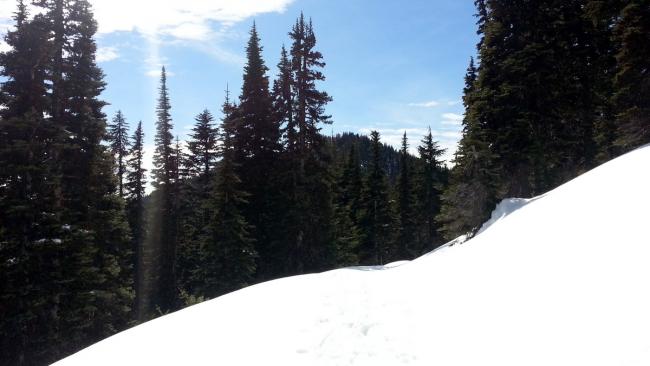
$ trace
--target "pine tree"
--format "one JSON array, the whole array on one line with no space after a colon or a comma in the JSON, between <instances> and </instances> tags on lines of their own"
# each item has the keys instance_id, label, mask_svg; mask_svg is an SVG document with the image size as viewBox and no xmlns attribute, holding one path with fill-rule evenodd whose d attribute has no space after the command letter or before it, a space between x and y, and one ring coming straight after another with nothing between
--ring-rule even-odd
<instances>
[{"instance_id":1,"label":"pine tree","mask_svg":"<svg viewBox=\"0 0 650 366\"><path fill-rule=\"evenodd\" d=\"M127 214L130 225L133 240L134 264L135 281L134 286L136 295L135 304L136 319L140 321L145 319L145 310L143 305L145 302L143 298L144 292L144 241L146 233L145 208L146 169L144 169L144 133L142 127L142 122L140 121L131 139L131 146L126 163L126 178L125 187L127 194Z\"/></svg>"},{"instance_id":2,"label":"pine tree","mask_svg":"<svg viewBox=\"0 0 650 366\"><path fill-rule=\"evenodd\" d=\"M177 237L177 226L176 207L177 201L176 192L177 164L172 132L173 126L170 112L171 107L167 85L166 71L164 67L162 69L158 100L154 158L153 179L153 185L157 189L154 207L156 222L152 222L151 241L155 248L152 252L157 253L157 258L151 258L159 275L153 279L153 304L149 304L147 311L153 310L157 306L162 312L174 309L177 304L175 269Z\"/></svg>"},{"instance_id":3,"label":"pine tree","mask_svg":"<svg viewBox=\"0 0 650 366\"><path fill-rule=\"evenodd\" d=\"M371 134L372 144L372 158L367 176L365 180L362 202L363 208L361 213L360 224L362 238L359 255L361 264L368 265L375 265L384 264L394 257L395 250L393 246L393 212L386 175L382 167L380 154L381 150L380 133L372 130Z\"/></svg>"},{"instance_id":4,"label":"pine tree","mask_svg":"<svg viewBox=\"0 0 650 366\"><path fill-rule=\"evenodd\" d=\"M208 229L209 234L204 245L205 257L205 263L199 270L202 283L199 294L209 298L215 297L241 288L252 283L254 273L257 254L254 247L254 240L251 235L251 228L243 215L243 208L248 203L246 199L247 194L240 189L241 182L236 173L234 150L232 145L233 131L227 123L229 116L226 116L222 129L223 139L223 150L212 203L213 216L210 221Z\"/></svg>"},{"instance_id":5,"label":"pine tree","mask_svg":"<svg viewBox=\"0 0 650 366\"><path fill-rule=\"evenodd\" d=\"M418 173L417 186L416 190L417 194L417 201L416 205L417 217L417 223L420 228L419 233L419 254L427 252L435 248L443 243L440 232L440 225L436 218L440 213L442 204L441 199L443 188L445 184L442 172L442 164L441 157L446 151L440 148L434 139L430 127L429 132L423 139L418 149L421 165Z\"/></svg>"},{"instance_id":6,"label":"pine tree","mask_svg":"<svg viewBox=\"0 0 650 366\"><path fill-rule=\"evenodd\" d=\"M268 70L262 57L262 48L255 23L250 32L250 38L246 49L247 61L244 71L242 91L236 113L232 115L234 130L233 145L237 175L242 181L241 189L250 195L243 215L252 227L252 235L257 246L256 250L260 253L260 261L273 257L272 243L278 241L279 229L276 219L280 217L282 200L279 194L280 189L278 176L280 172L279 155L282 147L280 140L281 134L279 121L272 108L273 102L269 89ZM258 262L260 270L259 278L271 278L271 268L277 268L276 264Z\"/></svg>"},{"instance_id":7,"label":"pine tree","mask_svg":"<svg viewBox=\"0 0 650 366\"><path fill-rule=\"evenodd\" d=\"M619 127L620 136L616 143L625 149L629 150L650 142L650 75L648 71L650 60L650 51L648 45L650 38L650 6L646 0L636 0L627 2L621 13L620 19L614 30L615 39L619 46L617 56L617 68L614 82L616 91L613 98Z\"/></svg>"},{"instance_id":8,"label":"pine tree","mask_svg":"<svg viewBox=\"0 0 650 366\"><path fill-rule=\"evenodd\" d=\"M61 354L57 347L62 341L58 331L59 318L54 311L60 294L58 285L63 277L59 264L62 257L60 242L62 228L60 214L60 181L57 168L52 160L61 131L61 127L47 122L45 116L49 107L46 79L48 74L49 36L49 23L43 15L37 15L30 22L25 3L18 1L18 10L14 17L16 28L7 32L5 40L11 49L0 54L0 72L3 78L0 94L4 107L0 113L0 301L3 305L0 320L0 363L10 365L45 364L55 360Z\"/></svg>"},{"instance_id":9,"label":"pine tree","mask_svg":"<svg viewBox=\"0 0 650 366\"><path fill-rule=\"evenodd\" d=\"M463 121L463 134L453 161L454 165L451 174L450 185L443 193L441 210L437 220L443 226L439 229L444 233L445 239L451 240L461 235L474 233L487 218L497 202L501 175L495 156L490 144L491 136L482 116L485 105L477 85L478 81L478 71L472 58L466 74L463 101L466 111Z\"/></svg>"},{"instance_id":10,"label":"pine tree","mask_svg":"<svg viewBox=\"0 0 650 366\"><path fill-rule=\"evenodd\" d=\"M293 117L293 104L292 85L293 81L292 66L286 50L283 44L282 48L280 61L278 65L278 75L276 80L274 81L272 94L273 102L273 110L275 118L280 126L284 126L283 130L285 135L286 147L286 151L295 151L295 145L297 140L296 135L296 128Z\"/></svg>"},{"instance_id":11,"label":"pine tree","mask_svg":"<svg viewBox=\"0 0 650 366\"><path fill-rule=\"evenodd\" d=\"M397 210L398 214L396 252L397 259L410 259L420 252L416 242L416 229L414 199L413 194L412 169L410 165L408 147L408 139L405 131L402 140L402 144L400 152L400 166L399 179L397 185Z\"/></svg>"},{"instance_id":12,"label":"pine tree","mask_svg":"<svg viewBox=\"0 0 650 366\"><path fill-rule=\"evenodd\" d=\"M321 70L325 66L321 53L315 50L316 39L311 22L306 23L302 14L289 34L292 40L291 54L292 84L292 117L286 127L287 149L284 158L289 170L287 201L290 208L284 219L283 249L290 260L286 263L287 272L291 274L302 273L326 269L332 266L335 260L334 256L332 224L333 214L331 182L332 178L328 168L331 157L325 140L320 133L320 124L331 124L330 117L324 113L325 106L331 99L326 92L318 90L316 82L326 80Z\"/></svg>"},{"instance_id":13,"label":"pine tree","mask_svg":"<svg viewBox=\"0 0 650 366\"><path fill-rule=\"evenodd\" d=\"M350 149L347 159L336 181L334 196L334 236L336 252L336 263L338 267L356 265L359 263L358 254L361 234L358 225L362 185L360 166L354 143Z\"/></svg>"},{"instance_id":14,"label":"pine tree","mask_svg":"<svg viewBox=\"0 0 650 366\"><path fill-rule=\"evenodd\" d=\"M214 170L217 158L217 134L218 130L214 125L214 118L207 109L195 117L196 122L187 145L187 152L184 156L182 174L185 179L179 186L179 203L177 209L177 214L179 218L178 251L176 266L176 273L178 285L186 295L195 296L197 280L195 273L197 268L201 266L201 247L203 238L211 216L209 209L214 177Z\"/></svg>"},{"instance_id":15,"label":"pine tree","mask_svg":"<svg viewBox=\"0 0 650 366\"><path fill-rule=\"evenodd\" d=\"M214 167L217 157L217 139L218 129L213 126L214 118L210 112L206 109L195 118L196 123L190 135L190 139L187 144L188 156L184 163L188 176L207 178Z\"/></svg>"},{"instance_id":16,"label":"pine tree","mask_svg":"<svg viewBox=\"0 0 650 366\"><path fill-rule=\"evenodd\" d=\"M67 46L64 55L64 64L68 67L64 81L65 92L60 96L61 106L53 105L52 116L56 124L57 107L63 108L58 113L69 134L62 151L62 190L65 206L62 216L65 224L70 225L69 232L62 238L67 258L62 265L65 269L66 287L61 297L60 312L62 321L60 330L65 338L63 349L73 351L111 335L129 324L133 297L131 240L121 198L117 195L113 161L107 148L102 142L106 135L106 121L102 109L106 103L98 98L104 88L103 73L96 64L95 57L97 47L93 38L98 29L88 0L77 0L66 4L67 25L65 29ZM58 6L51 19L57 20Z\"/></svg>"},{"instance_id":17,"label":"pine tree","mask_svg":"<svg viewBox=\"0 0 650 366\"><path fill-rule=\"evenodd\" d=\"M126 171L126 162L125 160L129 150L129 145L128 132L129 126L121 111L118 111L113 120L113 123L108 125L108 140L110 144L111 153L115 159L117 167L118 189L120 197L125 197L124 188L124 182Z\"/></svg>"}]
</instances>

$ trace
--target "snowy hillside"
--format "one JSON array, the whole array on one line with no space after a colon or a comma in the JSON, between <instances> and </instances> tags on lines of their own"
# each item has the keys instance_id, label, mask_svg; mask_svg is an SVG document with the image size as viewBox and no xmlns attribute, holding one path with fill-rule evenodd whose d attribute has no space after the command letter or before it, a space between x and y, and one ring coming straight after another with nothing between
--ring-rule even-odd
<instances>
[{"instance_id":1,"label":"snowy hillside","mask_svg":"<svg viewBox=\"0 0 650 366\"><path fill-rule=\"evenodd\" d=\"M650 213L650 147L645 147L604 165L535 200L515 201L501 206L501 212L493 216L494 222L475 238L463 244L448 246L414 261L383 269L344 269L321 274L288 278L251 287L164 317L118 334L56 364L62 366L85 365L342 365L496 365L500 366L543 365L650 365Z\"/></svg>"}]
</instances>

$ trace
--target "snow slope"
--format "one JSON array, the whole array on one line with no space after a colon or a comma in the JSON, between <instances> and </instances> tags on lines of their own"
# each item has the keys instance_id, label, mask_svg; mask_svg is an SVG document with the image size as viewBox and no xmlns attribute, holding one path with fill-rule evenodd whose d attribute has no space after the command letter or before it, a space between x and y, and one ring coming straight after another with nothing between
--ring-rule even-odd
<instances>
[{"instance_id":1,"label":"snow slope","mask_svg":"<svg viewBox=\"0 0 650 366\"><path fill-rule=\"evenodd\" d=\"M448 246L408 263L390 268L345 269L319 274L288 278L254 286L161 318L125 331L57 363L61 366L92 365L346 365L495 365L502 366L559 365L650 365L650 238L648 227L650 200L650 147L645 147L600 167L525 205L514 205L516 211L503 210L489 227L465 244Z\"/></svg>"}]
</instances>

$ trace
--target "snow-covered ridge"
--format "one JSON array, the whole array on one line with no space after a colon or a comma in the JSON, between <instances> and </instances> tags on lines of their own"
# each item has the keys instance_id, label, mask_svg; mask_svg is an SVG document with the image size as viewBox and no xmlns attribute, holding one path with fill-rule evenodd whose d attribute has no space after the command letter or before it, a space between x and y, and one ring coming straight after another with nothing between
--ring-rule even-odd
<instances>
[{"instance_id":1,"label":"snow-covered ridge","mask_svg":"<svg viewBox=\"0 0 650 366\"><path fill-rule=\"evenodd\" d=\"M650 365L650 236L647 229L650 198L650 147L644 147L602 166L534 200L504 202L495 212L491 225L462 245L448 246L413 261L381 270L344 269L318 274L293 277L257 285L166 316L114 336L60 362L56 365L402 365L555 365Z\"/></svg>"}]
</instances>

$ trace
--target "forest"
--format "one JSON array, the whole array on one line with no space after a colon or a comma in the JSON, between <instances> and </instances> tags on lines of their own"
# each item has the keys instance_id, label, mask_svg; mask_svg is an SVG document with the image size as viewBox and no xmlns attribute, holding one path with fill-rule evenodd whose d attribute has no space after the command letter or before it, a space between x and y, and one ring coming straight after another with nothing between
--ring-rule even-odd
<instances>
[{"instance_id":1,"label":"forest","mask_svg":"<svg viewBox=\"0 0 650 366\"><path fill-rule=\"evenodd\" d=\"M379 132L364 136L351 133L328 136L320 131L333 122L326 109L333 97L326 92L325 57L318 51L316 33L311 19L301 14L288 31L289 42L272 68L262 56L262 39L254 23L250 30L241 91L228 93L220 111L199 110L188 141L175 137L171 112L175 90L168 90L166 68L161 69L155 131L144 131L142 121L132 127L121 111L110 118L103 113L104 72L97 66L96 23L89 0L37 0L29 6L18 0L13 29L4 38L11 49L0 54L0 352L1 365L46 365L131 326L262 281L350 266L375 265L416 258L461 235L474 235L499 201L508 197L535 197L611 159L650 141L650 2L643 0L617 1L581 0L558 1L475 0L479 43L465 75L463 134L452 162L442 162L443 151L431 132L424 136L404 136L399 151L382 143ZM144 169L144 134L155 136L154 169Z\"/></svg>"}]
</instances>

